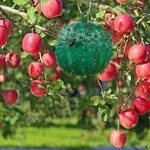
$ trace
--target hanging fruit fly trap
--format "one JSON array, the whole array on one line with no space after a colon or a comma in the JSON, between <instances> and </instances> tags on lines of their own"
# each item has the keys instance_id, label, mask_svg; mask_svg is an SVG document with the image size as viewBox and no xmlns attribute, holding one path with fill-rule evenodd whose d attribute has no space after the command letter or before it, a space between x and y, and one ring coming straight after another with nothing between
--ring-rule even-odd
<instances>
[{"instance_id":1,"label":"hanging fruit fly trap","mask_svg":"<svg viewBox=\"0 0 150 150\"><path fill-rule=\"evenodd\" d=\"M57 63L61 67L64 72L74 75L84 76L91 75L95 75L103 71L106 67L111 58L112 52L112 43L109 36L108 35L105 30L96 24L95 23L87 22L86 14L84 12L82 15L82 21L69 24L62 29L58 36L56 40L56 46L55 50Z\"/></svg>"}]
</instances>

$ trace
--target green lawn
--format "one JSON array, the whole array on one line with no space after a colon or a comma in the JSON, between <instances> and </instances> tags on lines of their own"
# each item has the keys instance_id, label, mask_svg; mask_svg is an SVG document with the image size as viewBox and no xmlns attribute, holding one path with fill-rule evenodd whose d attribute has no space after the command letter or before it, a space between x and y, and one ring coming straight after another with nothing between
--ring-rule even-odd
<instances>
[{"instance_id":1,"label":"green lawn","mask_svg":"<svg viewBox=\"0 0 150 150\"><path fill-rule=\"evenodd\" d=\"M57 126L45 127L40 128L36 127L23 128L18 130L18 133L13 140L12 138L5 139L2 137L0 137L0 147L58 147L71 149L76 150L90 150L92 146L97 146L101 145L102 146L106 145L110 145L108 137L112 129L101 131L91 131L83 129L73 126L65 126L65 121L56 120L55 123L58 123ZM150 136L145 137L143 140L138 140L135 133L133 133L130 131L128 131L128 140L126 145L133 145L133 146L137 145L144 146L149 145L150 140ZM60 121L63 124L59 125Z\"/></svg>"}]
</instances>

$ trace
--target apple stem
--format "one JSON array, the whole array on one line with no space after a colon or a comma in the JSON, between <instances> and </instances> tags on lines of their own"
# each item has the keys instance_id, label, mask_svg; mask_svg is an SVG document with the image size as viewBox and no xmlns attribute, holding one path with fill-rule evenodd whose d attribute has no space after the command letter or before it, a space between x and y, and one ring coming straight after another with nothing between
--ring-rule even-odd
<instances>
[{"instance_id":1,"label":"apple stem","mask_svg":"<svg viewBox=\"0 0 150 150\"><path fill-rule=\"evenodd\" d=\"M43 64L43 62L41 52L39 52L39 55L41 63Z\"/></svg>"}]
</instances>

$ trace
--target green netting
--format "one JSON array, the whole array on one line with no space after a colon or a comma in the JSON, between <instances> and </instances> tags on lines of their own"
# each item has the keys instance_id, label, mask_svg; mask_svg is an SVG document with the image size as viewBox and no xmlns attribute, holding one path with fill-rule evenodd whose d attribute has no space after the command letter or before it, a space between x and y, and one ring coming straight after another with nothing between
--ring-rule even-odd
<instances>
[{"instance_id":1,"label":"green netting","mask_svg":"<svg viewBox=\"0 0 150 150\"><path fill-rule=\"evenodd\" d=\"M95 75L104 70L110 60L112 53L112 43L109 36L108 35L102 28L97 25L93 23L79 22L74 22L76 23L69 24L63 28L57 38L55 51L56 53L56 59L59 66L67 73L75 75Z\"/></svg>"}]
</instances>

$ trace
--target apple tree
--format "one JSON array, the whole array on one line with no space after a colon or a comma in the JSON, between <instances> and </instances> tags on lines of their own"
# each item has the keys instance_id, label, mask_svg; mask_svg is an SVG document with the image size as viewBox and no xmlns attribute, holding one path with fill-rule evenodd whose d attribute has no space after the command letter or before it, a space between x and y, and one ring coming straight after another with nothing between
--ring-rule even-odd
<instances>
[{"instance_id":1,"label":"apple tree","mask_svg":"<svg viewBox=\"0 0 150 150\"><path fill-rule=\"evenodd\" d=\"M148 113L150 110L150 102L149 98L150 94L150 33L150 14L149 10L150 2L139 0L113 0L99 2L98 0L65 0L67 1L59 0L1 0L0 5L0 85L1 89L0 93L0 112L1 128L5 137L15 132L14 128L22 126L39 124L40 125L46 124L53 118L73 115L75 111L79 116L79 124L82 123L92 126L92 118L96 119L98 113L105 122L113 122L117 129L110 133L110 141L114 146L119 148L123 147L127 139L126 133L120 129L121 126L128 130L140 124L139 120L143 119L142 124L145 120L145 128L148 127ZM93 71L94 66L96 71ZM82 55L75 55L80 53Z\"/></svg>"}]
</instances>

